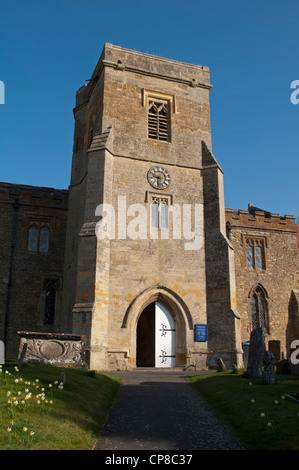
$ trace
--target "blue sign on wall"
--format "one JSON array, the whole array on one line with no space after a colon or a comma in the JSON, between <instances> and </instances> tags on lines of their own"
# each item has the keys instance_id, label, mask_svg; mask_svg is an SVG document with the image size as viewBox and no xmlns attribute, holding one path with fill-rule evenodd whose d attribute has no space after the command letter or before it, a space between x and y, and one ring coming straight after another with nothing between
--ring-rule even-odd
<instances>
[{"instance_id":1,"label":"blue sign on wall","mask_svg":"<svg viewBox=\"0 0 299 470\"><path fill-rule=\"evenodd\" d=\"M195 324L195 341L202 342L208 341L207 340L207 325L205 324Z\"/></svg>"}]
</instances>

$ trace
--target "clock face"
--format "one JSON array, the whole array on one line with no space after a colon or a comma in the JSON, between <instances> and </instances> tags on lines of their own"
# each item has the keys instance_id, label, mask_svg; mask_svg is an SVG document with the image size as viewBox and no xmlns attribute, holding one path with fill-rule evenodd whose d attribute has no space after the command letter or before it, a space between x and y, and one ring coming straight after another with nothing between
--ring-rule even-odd
<instances>
[{"instance_id":1,"label":"clock face","mask_svg":"<svg viewBox=\"0 0 299 470\"><path fill-rule=\"evenodd\" d=\"M169 186L171 179L170 180L170 175L167 170L160 166L155 166L150 169L147 174L147 178L150 185L155 188L161 190L166 188Z\"/></svg>"}]
</instances>

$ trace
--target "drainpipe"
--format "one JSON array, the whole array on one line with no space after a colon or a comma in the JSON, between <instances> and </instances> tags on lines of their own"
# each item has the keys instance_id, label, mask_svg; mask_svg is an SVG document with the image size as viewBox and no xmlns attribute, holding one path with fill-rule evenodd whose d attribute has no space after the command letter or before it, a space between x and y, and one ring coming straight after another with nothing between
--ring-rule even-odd
<instances>
[{"instance_id":1,"label":"drainpipe","mask_svg":"<svg viewBox=\"0 0 299 470\"><path fill-rule=\"evenodd\" d=\"M17 222L17 218L19 206L20 205L18 200L17 198L13 204L14 211L13 220L13 224L11 241L10 262L9 269L9 273L7 287L7 292L6 309L5 313L4 332L4 342L5 350L6 350L8 330L9 316L10 298L12 279L13 264L15 244L16 228Z\"/></svg>"}]
</instances>

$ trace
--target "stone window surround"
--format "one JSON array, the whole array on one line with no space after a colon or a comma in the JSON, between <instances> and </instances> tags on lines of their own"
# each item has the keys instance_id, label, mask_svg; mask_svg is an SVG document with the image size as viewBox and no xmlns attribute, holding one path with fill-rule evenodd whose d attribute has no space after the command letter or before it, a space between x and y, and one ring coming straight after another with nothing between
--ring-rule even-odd
<instances>
[{"instance_id":1,"label":"stone window surround","mask_svg":"<svg viewBox=\"0 0 299 470\"><path fill-rule=\"evenodd\" d=\"M53 251L54 239L54 235L56 223L56 218L51 216L44 216L36 214L26 214L26 222L25 220L26 228L26 249L27 253L32 254L39 254L46 255ZM39 226L39 232L40 230L41 224L49 224L49 244L47 252L40 252L38 246L36 251L28 251L29 232L30 228L33 222L38 222Z\"/></svg>"},{"instance_id":2,"label":"stone window surround","mask_svg":"<svg viewBox=\"0 0 299 470\"><path fill-rule=\"evenodd\" d=\"M38 305L38 325L41 331L45 330L50 332L58 325L60 320L59 315L57 315L61 310L62 280L62 274L58 272L50 272L45 272L41 275L40 288L40 293ZM44 321L45 319L45 315L46 293L47 287L50 283L55 286L55 307L54 324L50 325L46 325Z\"/></svg>"},{"instance_id":3,"label":"stone window surround","mask_svg":"<svg viewBox=\"0 0 299 470\"><path fill-rule=\"evenodd\" d=\"M150 191L146 191L145 202L149 204L149 207L158 200L159 202L158 204L160 209L160 204L166 204L168 208L172 205L173 205L173 195L154 192ZM159 230L163 229L161 226L161 214L159 209L159 220L159 221L157 229ZM167 227L165 227L168 231L169 227L169 209L167 212ZM151 212L149 218L151 224Z\"/></svg>"},{"instance_id":4,"label":"stone window surround","mask_svg":"<svg viewBox=\"0 0 299 470\"><path fill-rule=\"evenodd\" d=\"M270 330L269 307L269 297L267 292L263 285L259 283L255 284L257 285L252 286L252 287L249 292L248 296L249 302L249 306L250 318L252 322L252 305L251 303L254 298L256 301L256 306L257 308L256 313L257 317L258 327L260 327L261 320L259 317L260 314L257 300L260 295L262 299L264 306L264 312L265 330L264 330L266 334L271 335Z\"/></svg>"},{"instance_id":5,"label":"stone window surround","mask_svg":"<svg viewBox=\"0 0 299 470\"><path fill-rule=\"evenodd\" d=\"M169 115L168 118L169 123L168 124L169 128L168 129L168 140L161 139L163 140L157 139L160 142L168 143L171 142L171 116L176 113L176 100L174 95L170 95L156 91L152 91L144 89L142 89L141 94L141 101L142 107L146 108L147 114L147 120L148 118L148 114L149 102L152 101L163 102L167 102L168 104ZM149 135L148 138L152 138Z\"/></svg>"},{"instance_id":6,"label":"stone window surround","mask_svg":"<svg viewBox=\"0 0 299 470\"><path fill-rule=\"evenodd\" d=\"M256 271L256 270L264 272L267 268L267 263L266 248L268 247L268 243L267 236L263 236L251 234L242 233L241 236L241 242L243 247L245 247L244 251L245 261L245 265L248 270ZM246 249L247 245L246 240L251 240L252 242L256 241L261 242L262 248L262 258L263 268L259 269L255 267L255 256L253 253L254 263L254 267L252 268L247 268Z\"/></svg>"}]
</instances>

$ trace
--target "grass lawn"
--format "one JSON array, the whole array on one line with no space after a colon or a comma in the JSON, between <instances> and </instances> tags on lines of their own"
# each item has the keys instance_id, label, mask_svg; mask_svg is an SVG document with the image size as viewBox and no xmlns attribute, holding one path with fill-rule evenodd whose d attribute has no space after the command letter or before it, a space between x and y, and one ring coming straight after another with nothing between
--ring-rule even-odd
<instances>
[{"instance_id":1,"label":"grass lawn","mask_svg":"<svg viewBox=\"0 0 299 470\"><path fill-rule=\"evenodd\" d=\"M1 365L0 382L0 451L8 447L14 450L30 449L35 450L90 450L99 437L103 426L119 390L121 379L114 377L80 369L49 366L43 366L35 364L24 364L20 371L15 369L15 363ZM66 379L64 386L60 386L59 379L61 370L65 371Z\"/></svg>"},{"instance_id":2,"label":"grass lawn","mask_svg":"<svg viewBox=\"0 0 299 470\"><path fill-rule=\"evenodd\" d=\"M241 373L236 374L226 371L226 372L188 377L188 380L214 411L215 415L224 423L235 438L246 450L299 450L299 403L287 397L286 394L299 393L299 377L290 375L276 375L276 382L273 386L265 384L263 377L252 379Z\"/></svg>"}]
</instances>

